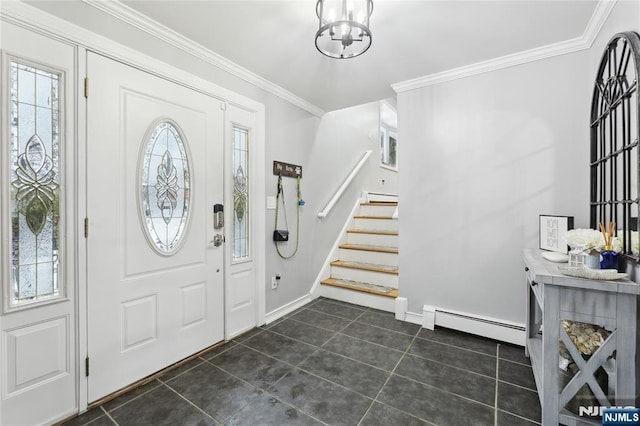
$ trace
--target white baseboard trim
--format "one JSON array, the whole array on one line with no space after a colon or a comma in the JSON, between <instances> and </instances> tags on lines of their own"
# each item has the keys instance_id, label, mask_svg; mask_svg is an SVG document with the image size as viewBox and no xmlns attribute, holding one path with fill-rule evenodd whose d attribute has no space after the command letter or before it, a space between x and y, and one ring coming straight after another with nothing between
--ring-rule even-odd
<instances>
[{"instance_id":1,"label":"white baseboard trim","mask_svg":"<svg viewBox=\"0 0 640 426\"><path fill-rule=\"evenodd\" d=\"M408 302L407 298L401 297L397 297L395 300L395 319L398 320L404 321L405 319L408 308Z\"/></svg>"},{"instance_id":2,"label":"white baseboard trim","mask_svg":"<svg viewBox=\"0 0 640 426\"><path fill-rule=\"evenodd\" d=\"M430 320L425 317L425 313L429 316L433 311L433 317L434 326L438 326L452 329L522 346L524 346L526 333L524 324L483 316L424 305L427 309L421 314L411 312L407 312L405 316L405 321L412 323L422 325L425 329L425 320Z\"/></svg>"},{"instance_id":3,"label":"white baseboard trim","mask_svg":"<svg viewBox=\"0 0 640 426\"><path fill-rule=\"evenodd\" d=\"M423 324L423 316L424 315L411 312L406 312L404 321L407 322L420 325L422 326Z\"/></svg>"},{"instance_id":4,"label":"white baseboard trim","mask_svg":"<svg viewBox=\"0 0 640 426\"><path fill-rule=\"evenodd\" d=\"M422 324L424 328L431 330L435 330L435 323L436 307L428 305L423 305L423 320Z\"/></svg>"},{"instance_id":5,"label":"white baseboard trim","mask_svg":"<svg viewBox=\"0 0 640 426\"><path fill-rule=\"evenodd\" d=\"M310 294L307 294L272 311L266 314L265 319L265 323L269 324L296 310L297 309L314 300L318 296L314 297Z\"/></svg>"}]
</instances>

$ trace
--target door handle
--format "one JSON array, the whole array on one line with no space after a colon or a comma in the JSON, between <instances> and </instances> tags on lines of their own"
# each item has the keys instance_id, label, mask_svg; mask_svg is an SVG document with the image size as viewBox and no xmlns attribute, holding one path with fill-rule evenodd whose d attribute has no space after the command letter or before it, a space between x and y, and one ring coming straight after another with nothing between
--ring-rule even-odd
<instances>
[{"instance_id":1,"label":"door handle","mask_svg":"<svg viewBox=\"0 0 640 426\"><path fill-rule=\"evenodd\" d=\"M220 234L216 234L211 242L215 247L219 247L220 246L225 242L225 238L224 235Z\"/></svg>"}]
</instances>

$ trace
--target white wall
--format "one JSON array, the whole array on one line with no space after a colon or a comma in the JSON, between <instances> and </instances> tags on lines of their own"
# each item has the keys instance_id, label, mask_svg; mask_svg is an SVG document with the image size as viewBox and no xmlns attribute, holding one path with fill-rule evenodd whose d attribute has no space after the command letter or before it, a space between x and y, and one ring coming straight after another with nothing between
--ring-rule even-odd
<instances>
[{"instance_id":1,"label":"white wall","mask_svg":"<svg viewBox=\"0 0 640 426\"><path fill-rule=\"evenodd\" d=\"M90 6L63 1L49 1L32 3L45 10L131 48L178 67L265 105L265 182L267 196L275 196L277 179L272 173L272 161L276 160L303 165L302 191L307 204L302 210L300 247L296 256L289 260L279 259L272 240L275 213L272 209L258 214L265 214L266 226L266 267L264 280L266 296L266 313L270 312L309 293L311 286L344 223L356 197L362 189L380 190L379 181L384 175L386 183L390 181L389 172L378 167L379 151L379 111L378 102L329 113L320 118L279 97L274 95L177 48L161 41ZM321 220L316 216L367 149L375 150L367 165L327 219ZM294 179L285 179L287 212L291 241L280 246L284 255L292 252L295 241L296 214L295 203L296 188ZM282 276L278 290L271 290L271 279L276 273ZM397 182L384 184L387 192L397 192Z\"/></svg>"},{"instance_id":2,"label":"white wall","mask_svg":"<svg viewBox=\"0 0 640 426\"><path fill-rule=\"evenodd\" d=\"M398 97L399 138L402 142L400 186L401 219L400 226L400 295L409 299L409 312L420 313L424 304L521 323L525 314L525 293L521 255L522 247L538 247L538 214L574 215L577 227L588 227L589 199L589 141L588 122L593 80L603 46L615 32L640 28L639 2L618 2L592 49L400 93Z\"/></svg>"},{"instance_id":3,"label":"white wall","mask_svg":"<svg viewBox=\"0 0 640 426\"><path fill-rule=\"evenodd\" d=\"M283 260L278 257L269 234L267 242L267 277L280 273L282 277L278 290L267 289L267 312L277 308L308 293L330 250L362 190L380 190L379 181L388 171L379 167L379 106L376 102L326 113L316 126L308 126L309 133L314 132L313 136L299 139L286 134L278 134L267 138L268 152L273 152L273 158L268 155L268 161L279 160L303 165L302 196L306 203L302 210L300 244L299 252L292 260ZM321 212L367 149L374 151L365 165L327 217L321 220L316 215ZM292 252L295 244L295 180L284 179L290 237L290 242L280 244L282 254L286 255ZM271 174L267 179L267 195L275 196L277 178ZM272 233L274 221L274 211L267 211L267 230ZM291 129L291 114L287 113L287 131ZM397 189L385 183L385 192L389 187L396 194ZM278 223L283 224L282 215Z\"/></svg>"}]
</instances>

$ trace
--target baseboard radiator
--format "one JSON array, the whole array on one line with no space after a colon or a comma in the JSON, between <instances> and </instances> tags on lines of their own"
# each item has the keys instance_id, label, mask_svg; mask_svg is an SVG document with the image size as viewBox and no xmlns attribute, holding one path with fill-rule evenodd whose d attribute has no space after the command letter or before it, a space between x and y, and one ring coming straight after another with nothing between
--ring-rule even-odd
<instances>
[{"instance_id":1,"label":"baseboard radiator","mask_svg":"<svg viewBox=\"0 0 640 426\"><path fill-rule=\"evenodd\" d=\"M423 327L433 330L436 325L486 337L497 340L524 346L526 332L525 325L503 320L440 308L425 305L423 309Z\"/></svg>"}]
</instances>

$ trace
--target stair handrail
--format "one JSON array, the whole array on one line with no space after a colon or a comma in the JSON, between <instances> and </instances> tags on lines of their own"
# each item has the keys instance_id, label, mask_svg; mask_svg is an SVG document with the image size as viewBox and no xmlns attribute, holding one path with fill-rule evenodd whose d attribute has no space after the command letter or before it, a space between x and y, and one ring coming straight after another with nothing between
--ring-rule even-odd
<instances>
[{"instance_id":1,"label":"stair handrail","mask_svg":"<svg viewBox=\"0 0 640 426\"><path fill-rule=\"evenodd\" d=\"M358 173L364 164L372 153L372 150L366 150L363 156L350 173L326 206L322 211L317 214L320 219L324 219L329 213L340 198L342 196L346 189Z\"/></svg>"}]
</instances>

